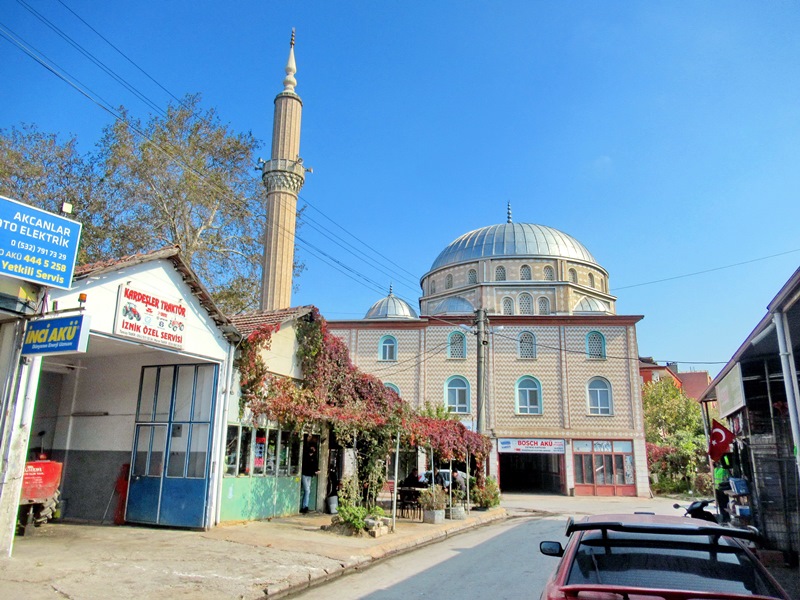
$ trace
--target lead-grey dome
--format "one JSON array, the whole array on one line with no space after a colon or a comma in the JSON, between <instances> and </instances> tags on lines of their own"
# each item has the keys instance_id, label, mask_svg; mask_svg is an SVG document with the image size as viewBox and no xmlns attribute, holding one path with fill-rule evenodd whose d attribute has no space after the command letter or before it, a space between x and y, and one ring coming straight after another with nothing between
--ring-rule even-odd
<instances>
[{"instance_id":1,"label":"lead-grey dome","mask_svg":"<svg viewBox=\"0 0 800 600\"><path fill-rule=\"evenodd\" d=\"M395 297L390 289L389 295L374 303L365 315L364 319L416 319L418 316L414 309L406 302L399 298Z\"/></svg>"},{"instance_id":2,"label":"lead-grey dome","mask_svg":"<svg viewBox=\"0 0 800 600\"><path fill-rule=\"evenodd\" d=\"M468 300L461 296L452 296L443 300L436 306L432 312L432 315L449 315L472 314L475 310L473 306Z\"/></svg>"},{"instance_id":3,"label":"lead-grey dome","mask_svg":"<svg viewBox=\"0 0 800 600\"><path fill-rule=\"evenodd\" d=\"M484 227L464 234L447 246L438 256L431 267L431 272L444 266L482 258L506 256L540 256L568 258L598 264L595 259L585 246L569 235L550 227L534 224L509 222L502 224Z\"/></svg>"}]
</instances>

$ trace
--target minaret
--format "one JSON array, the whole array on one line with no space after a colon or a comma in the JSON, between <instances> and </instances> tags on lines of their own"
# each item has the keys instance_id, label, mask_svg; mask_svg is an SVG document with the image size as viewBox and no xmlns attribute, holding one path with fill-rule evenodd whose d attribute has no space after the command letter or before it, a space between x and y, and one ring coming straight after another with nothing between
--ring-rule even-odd
<instances>
[{"instance_id":1,"label":"minaret","mask_svg":"<svg viewBox=\"0 0 800 600\"><path fill-rule=\"evenodd\" d=\"M299 154L302 102L295 92L296 80L294 76L296 72L294 52L295 34L292 29L290 52L285 70L284 89L275 99L271 159L263 164L262 179L267 191L266 224L260 308L264 310L276 310L290 307L293 275L295 234L298 194L304 183L305 169Z\"/></svg>"}]
</instances>

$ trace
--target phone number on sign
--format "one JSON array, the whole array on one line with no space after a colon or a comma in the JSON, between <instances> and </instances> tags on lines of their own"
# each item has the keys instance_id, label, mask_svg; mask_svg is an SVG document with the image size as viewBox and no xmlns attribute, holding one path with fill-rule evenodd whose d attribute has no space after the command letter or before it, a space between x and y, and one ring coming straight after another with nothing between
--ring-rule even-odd
<instances>
[{"instance_id":1,"label":"phone number on sign","mask_svg":"<svg viewBox=\"0 0 800 600\"><path fill-rule=\"evenodd\" d=\"M57 272L66 273L67 269L67 265L59 262L28 254L24 254L20 252L6 251L0 248L0 257L4 257L8 259L42 267L42 268ZM3 266L9 266L7 259L3 261ZM20 270L12 268L11 270ZM21 264L20 267L25 268Z\"/></svg>"},{"instance_id":2,"label":"phone number on sign","mask_svg":"<svg viewBox=\"0 0 800 600\"><path fill-rule=\"evenodd\" d=\"M10 242L11 246L21 250L28 251L62 261L68 260L66 254L40 247L22 241L12 240ZM2 250L0 250L0 255L2 255ZM10 255L12 253L6 253L6 255Z\"/></svg>"}]
</instances>

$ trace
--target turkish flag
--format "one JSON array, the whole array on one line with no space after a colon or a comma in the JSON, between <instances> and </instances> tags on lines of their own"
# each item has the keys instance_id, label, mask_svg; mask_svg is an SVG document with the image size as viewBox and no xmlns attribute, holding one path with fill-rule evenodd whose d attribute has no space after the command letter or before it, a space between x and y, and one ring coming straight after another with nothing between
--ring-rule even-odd
<instances>
[{"instance_id":1,"label":"turkish flag","mask_svg":"<svg viewBox=\"0 0 800 600\"><path fill-rule=\"evenodd\" d=\"M734 434L716 420L712 420L712 426L710 434L710 440L708 454L712 461L719 461L722 456L727 452L731 443L735 438Z\"/></svg>"}]
</instances>

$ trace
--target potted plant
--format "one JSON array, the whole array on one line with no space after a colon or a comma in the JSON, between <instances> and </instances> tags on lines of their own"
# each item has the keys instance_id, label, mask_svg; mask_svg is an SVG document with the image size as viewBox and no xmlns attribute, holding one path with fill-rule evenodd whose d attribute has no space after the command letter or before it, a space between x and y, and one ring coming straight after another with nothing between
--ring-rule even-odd
<instances>
[{"instance_id":1,"label":"potted plant","mask_svg":"<svg viewBox=\"0 0 800 600\"><path fill-rule=\"evenodd\" d=\"M419 502L423 512L423 522L426 523L438 524L443 523L445 515L445 509L447 497L442 487L438 485L433 485L423 489L420 493Z\"/></svg>"},{"instance_id":2,"label":"potted plant","mask_svg":"<svg viewBox=\"0 0 800 600\"><path fill-rule=\"evenodd\" d=\"M477 509L483 510L500 505L500 491L495 479L491 478L486 478L484 488L477 487L471 491L471 499Z\"/></svg>"},{"instance_id":3,"label":"potted plant","mask_svg":"<svg viewBox=\"0 0 800 600\"><path fill-rule=\"evenodd\" d=\"M466 517L466 511L463 503L466 495L465 491L458 487L454 486L451 493L451 504L445 511L445 517L452 520L464 520Z\"/></svg>"}]
</instances>

